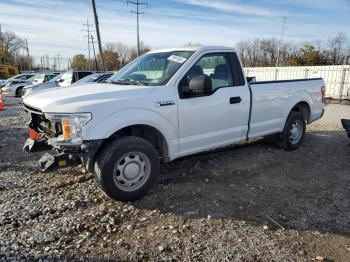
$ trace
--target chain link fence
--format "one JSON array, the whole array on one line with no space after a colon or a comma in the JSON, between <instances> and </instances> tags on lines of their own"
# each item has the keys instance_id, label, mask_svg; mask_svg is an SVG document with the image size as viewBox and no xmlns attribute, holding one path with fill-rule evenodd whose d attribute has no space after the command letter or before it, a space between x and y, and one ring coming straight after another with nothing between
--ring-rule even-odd
<instances>
[{"instance_id":1,"label":"chain link fence","mask_svg":"<svg viewBox=\"0 0 350 262\"><path fill-rule=\"evenodd\" d=\"M315 66L293 67L251 67L245 68L246 75L249 77L256 77L257 82L258 81L285 80L297 79L312 78L316 78L320 77L324 79L326 86L326 97L334 99L350 99L350 65L341 65L339 66Z\"/></svg>"}]
</instances>

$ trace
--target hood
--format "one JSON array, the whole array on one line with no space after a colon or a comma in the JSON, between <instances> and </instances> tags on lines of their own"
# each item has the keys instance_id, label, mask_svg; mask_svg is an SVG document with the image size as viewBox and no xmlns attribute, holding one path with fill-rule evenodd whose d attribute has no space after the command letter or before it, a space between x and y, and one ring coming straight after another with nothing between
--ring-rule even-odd
<instances>
[{"instance_id":1,"label":"hood","mask_svg":"<svg viewBox=\"0 0 350 262\"><path fill-rule=\"evenodd\" d=\"M150 93L155 89L151 86L144 86L105 84L84 84L86 85L81 85L65 87L60 87L29 94L24 98L23 103L30 106L41 110L46 113L65 113L86 112L90 112L94 106L101 104L109 104L118 101L127 100L139 97L141 97Z\"/></svg>"}]
</instances>

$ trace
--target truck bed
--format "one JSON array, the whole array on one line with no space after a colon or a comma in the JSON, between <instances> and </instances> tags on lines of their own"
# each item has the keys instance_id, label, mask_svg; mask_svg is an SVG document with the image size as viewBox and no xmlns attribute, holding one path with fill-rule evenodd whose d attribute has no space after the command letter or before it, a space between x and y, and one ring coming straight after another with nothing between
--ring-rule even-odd
<instances>
[{"instance_id":1,"label":"truck bed","mask_svg":"<svg viewBox=\"0 0 350 262\"><path fill-rule=\"evenodd\" d=\"M310 115L307 121L310 122L317 120L322 116L324 106L322 102L321 91L321 87L324 86L324 82L322 78L313 78L311 79L279 80L273 81L268 81L252 82L249 84L252 95L251 115L249 136L250 138L264 135L271 133L281 132L289 113L295 104L301 101L303 101L309 105L309 109Z\"/></svg>"}]
</instances>

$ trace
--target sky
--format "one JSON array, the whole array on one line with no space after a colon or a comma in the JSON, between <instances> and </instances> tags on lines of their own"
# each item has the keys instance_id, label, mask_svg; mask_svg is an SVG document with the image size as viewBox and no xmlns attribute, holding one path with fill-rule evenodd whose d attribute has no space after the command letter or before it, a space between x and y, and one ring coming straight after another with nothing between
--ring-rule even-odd
<instances>
[{"instance_id":1,"label":"sky","mask_svg":"<svg viewBox=\"0 0 350 262\"><path fill-rule=\"evenodd\" d=\"M274 37L280 39L282 28L282 17L287 16L285 28L284 41L303 42L324 42L339 32L344 32L350 40L350 0L201 0L143 0L149 4L140 8L145 14L140 16L140 39L153 49L183 46L190 42L206 45L217 45L234 46L238 41L259 38L265 38ZM28 40L30 53L39 64L41 56L48 55L52 58L59 53L64 65L68 58L79 53L87 55L87 40L82 32L83 24L88 21L93 25L93 14L90 0L0 0L0 22L3 31L9 30L14 32L19 36ZM99 18L102 43L113 42L122 42L129 45L136 46L136 17L129 12L135 7L120 0L96 0L98 14Z\"/></svg>"}]
</instances>

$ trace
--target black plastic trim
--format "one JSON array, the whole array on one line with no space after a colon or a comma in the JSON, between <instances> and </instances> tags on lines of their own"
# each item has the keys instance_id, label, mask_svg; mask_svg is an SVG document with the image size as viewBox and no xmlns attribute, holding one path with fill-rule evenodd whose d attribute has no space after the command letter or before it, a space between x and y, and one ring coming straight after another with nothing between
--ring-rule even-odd
<instances>
[{"instance_id":1,"label":"black plastic trim","mask_svg":"<svg viewBox=\"0 0 350 262\"><path fill-rule=\"evenodd\" d=\"M82 152L81 153L81 159L83 163L85 168L89 173L93 173L94 171L94 164L96 152L98 151L102 144L104 140L102 139L98 140L89 140L83 141L83 143L81 147Z\"/></svg>"},{"instance_id":2,"label":"black plastic trim","mask_svg":"<svg viewBox=\"0 0 350 262\"><path fill-rule=\"evenodd\" d=\"M250 107L249 112L248 123L248 127L246 135L246 139L248 142L249 138L249 134L251 126L251 121L252 109L253 99L253 95L250 84L247 85L250 93Z\"/></svg>"},{"instance_id":3,"label":"black plastic trim","mask_svg":"<svg viewBox=\"0 0 350 262\"><path fill-rule=\"evenodd\" d=\"M253 82L249 84L251 85L264 84L271 83L275 83L292 82L306 81L319 80L324 80L321 78L304 78L306 79L301 79L285 80L277 80L267 81L263 81Z\"/></svg>"}]
</instances>

